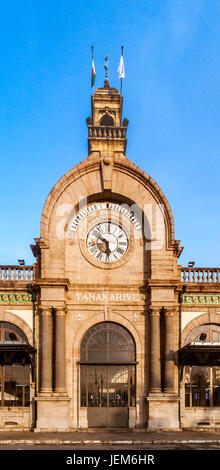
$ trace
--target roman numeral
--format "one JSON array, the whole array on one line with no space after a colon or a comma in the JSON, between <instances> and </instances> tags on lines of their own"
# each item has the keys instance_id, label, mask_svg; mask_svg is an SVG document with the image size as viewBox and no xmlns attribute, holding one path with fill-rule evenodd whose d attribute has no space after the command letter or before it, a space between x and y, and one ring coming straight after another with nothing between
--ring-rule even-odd
<instances>
[{"instance_id":1,"label":"roman numeral","mask_svg":"<svg viewBox=\"0 0 220 470\"><path fill-rule=\"evenodd\" d=\"M119 247L118 247L116 251L120 254L122 254L120 255L124 254L125 250Z\"/></svg>"},{"instance_id":2,"label":"roman numeral","mask_svg":"<svg viewBox=\"0 0 220 470\"><path fill-rule=\"evenodd\" d=\"M95 246L96 247L91 247L90 250L91 253L94 254L98 251L97 247Z\"/></svg>"}]
</instances>

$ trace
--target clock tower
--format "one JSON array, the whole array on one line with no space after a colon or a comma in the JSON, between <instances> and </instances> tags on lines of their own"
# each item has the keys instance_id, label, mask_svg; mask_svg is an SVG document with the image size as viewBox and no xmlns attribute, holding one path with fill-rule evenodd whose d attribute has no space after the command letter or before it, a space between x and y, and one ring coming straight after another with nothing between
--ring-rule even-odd
<instances>
[{"instance_id":1,"label":"clock tower","mask_svg":"<svg viewBox=\"0 0 220 470\"><path fill-rule=\"evenodd\" d=\"M37 329L38 365L37 430L68 430L92 427L121 427L128 428L175 429L179 427L178 414L178 371L173 352L178 349L178 337L179 325L177 287L179 280L178 256L182 251L174 237L174 227L172 213L166 198L154 180L125 156L126 151L128 119L122 119L123 98L116 89L110 87L106 72L105 86L97 89L91 98L91 116L87 118L88 134L88 156L61 178L53 188L47 199L42 213L40 238L36 240L34 251L37 255L36 280L40 295Z\"/></svg>"}]
</instances>

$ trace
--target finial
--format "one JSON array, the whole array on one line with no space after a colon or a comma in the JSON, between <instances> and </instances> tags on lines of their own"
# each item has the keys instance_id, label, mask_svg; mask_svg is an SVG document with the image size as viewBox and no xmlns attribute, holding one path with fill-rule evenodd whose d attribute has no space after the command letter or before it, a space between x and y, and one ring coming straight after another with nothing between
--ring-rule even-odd
<instances>
[{"instance_id":1,"label":"finial","mask_svg":"<svg viewBox=\"0 0 220 470\"><path fill-rule=\"evenodd\" d=\"M106 55L105 60L106 64L104 66L106 72L105 77L104 88L109 88L108 72L108 56L106 51Z\"/></svg>"}]
</instances>

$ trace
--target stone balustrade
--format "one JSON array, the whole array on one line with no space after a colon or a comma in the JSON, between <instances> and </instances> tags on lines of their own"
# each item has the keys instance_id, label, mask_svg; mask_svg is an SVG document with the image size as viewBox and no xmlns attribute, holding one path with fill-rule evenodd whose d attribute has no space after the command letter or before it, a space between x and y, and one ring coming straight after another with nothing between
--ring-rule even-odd
<instances>
[{"instance_id":1,"label":"stone balustrade","mask_svg":"<svg viewBox=\"0 0 220 470\"><path fill-rule=\"evenodd\" d=\"M33 280L34 276L34 267L29 265L19 266L21 265L0 265L0 282L15 281L19 282L23 281L28 282Z\"/></svg>"},{"instance_id":2,"label":"stone balustrade","mask_svg":"<svg viewBox=\"0 0 220 470\"><path fill-rule=\"evenodd\" d=\"M220 283L220 268L212 268L192 267L194 268L183 267L181 270L181 281L184 283L190 283L199 284L197 283L206 284L211 284Z\"/></svg>"},{"instance_id":3,"label":"stone balustrade","mask_svg":"<svg viewBox=\"0 0 220 470\"><path fill-rule=\"evenodd\" d=\"M122 139L126 138L126 133L127 129L126 127L102 126L97 126L89 125L88 128L88 137L91 138L95 138L106 139L111 138L118 139Z\"/></svg>"}]
</instances>

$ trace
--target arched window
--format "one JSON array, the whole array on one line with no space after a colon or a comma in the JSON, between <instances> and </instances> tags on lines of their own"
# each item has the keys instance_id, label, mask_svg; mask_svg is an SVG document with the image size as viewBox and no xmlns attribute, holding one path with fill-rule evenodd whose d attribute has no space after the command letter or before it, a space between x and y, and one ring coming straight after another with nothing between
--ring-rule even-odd
<instances>
[{"instance_id":1,"label":"arched window","mask_svg":"<svg viewBox=\"0 0 220 470\"><path fill-rule=\"evenodd\" d=\"M0 347L3 347L5 352L1 353L0 372L0 406L15 407L17 406L22 407L26 407L30 405L30 365L25 363L24 360L22 364L17 362L15 351L18 349L28 344L28 340L24 332L17 326L9 322L0 322ZM9 343L12 343L15 350L12 352L6 350L10 348ZM11 364L10 354L13 354L14 362Z\"/></svg>"},{"instance_id":2,"label":"arched window","mask_svg":"<svg viewBox=\"0 0 220 470\"><path fill-rule=\"evenodd\" d=\"M220 325L209 323L211 324L205 324L201 325L192 331L187 337L185 343L187 344L191 342L196 342L200 341L201 334L205 335L204 340L206 342L220 342Z\"/></svg>"},{"instance_id":3,"label":"arched window","mask_svg":"<svg viewBox=\"0 0 220 470\"><path fill-rule=\"evenodd\" d=\"M127 363L135 361L135 344L132 336L125 328L118 324L111 322L103 322L105 323L100 323L94 326L87 332L82 341L81 346L81 361L96 362L112 362Z\"/></svg>"},{"instance_id":4,"label":"arched window","mask_svg":"<svg viewBox=\"0 0 220 470\"><path fill-rule=\"evenodd\" d=\"M0 342L7 341L17 341L28 344L28 340L25 334L20 328L13 324L9 322L0 322Z\"/></svg>"},{"instance_id":5,"label":"arched window","mask_svg":"<svg viewBox=\"0 0 220 470\"><path fill-rule=\"evenodd\" d=\"M114 120L107 112L100 120L100 125L103 126L109 127L110 126L114 126Z\"/></svg>"}]
</instances>

